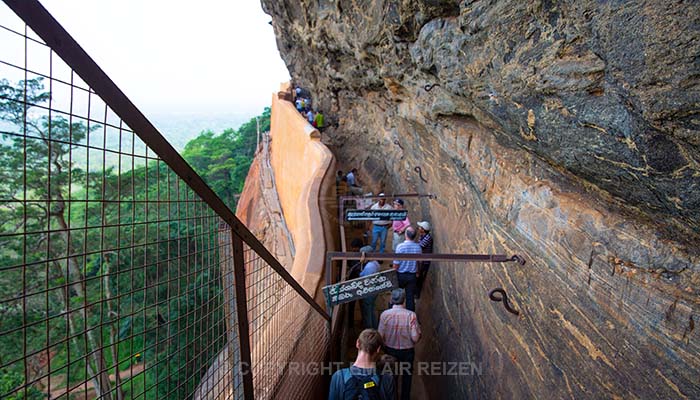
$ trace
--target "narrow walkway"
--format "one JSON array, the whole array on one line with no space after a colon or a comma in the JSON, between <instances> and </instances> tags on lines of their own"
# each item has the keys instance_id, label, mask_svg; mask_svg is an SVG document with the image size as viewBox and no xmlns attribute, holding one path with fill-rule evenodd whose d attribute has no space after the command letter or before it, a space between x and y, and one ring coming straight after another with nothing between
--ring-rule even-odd
<instances>
[{"instance_id":1,"label":"narrow walkway","mask_svg":"<svg viewBox=\"0 0 700 400\"><path fill-rule=\"evenodd\" d=\"M342 331L341 336L341 348L345 350L341 355L341 361L351 361L355 359L357 355L357 350L354 342L364 328L362 321L360 301L356 301L354 306L346 305L345 311L352 311L351 316L343 312L344 320L341 326ZM351 242L355 239L359 239L363 241L363 245L371 245L371 223L362 221L360 222L347 222L339 221L338 229L345 242L341 244L343 251L351 251ZM390 291L377 295L376 306L377 318L387 307L390 297ZM348 279L347 275L355 262L348 262L346 276L342 279ZM384 271L391 268L390 264L385 263L381 265L381 270ZM387 235L387 248L391 250L391 235Z\"/></svg>"},{"instance_id":2,"label":"narrow walkway","mask_svg":"<svg viewBox=\"0 0 700 400\"><path fill-rule=\"evenodd\" d=\"M340 336L341 362L351 362L357 358L357 349L355 345L355 341L364 328L363 326L360 301L357 301L354 307L350 306L351 303L344 305L345 309L342 314L343 320L340 326L341 331ZM364 245L370 245L372 240L371 231L371 222L348 222L338 221L338 228L345 242L342 245L342 251L351 251L350 247L353 239L358 238L362 240ZM411 399L427 399L427 394L423 379L412 379ZM378 295L375 304L375 310L378 319L382 312L390 308L390 304L391 292L385 292ZM386 253L392 253L392 248L393 236L391 232L387 235L386 244ZM391 262L385 262L379 266L382 272L392 268ZM348 263L347 267L348 272L353 263ZM348 316L347 312L351 309L352 314Z\"/></svg>"}]
</instances>

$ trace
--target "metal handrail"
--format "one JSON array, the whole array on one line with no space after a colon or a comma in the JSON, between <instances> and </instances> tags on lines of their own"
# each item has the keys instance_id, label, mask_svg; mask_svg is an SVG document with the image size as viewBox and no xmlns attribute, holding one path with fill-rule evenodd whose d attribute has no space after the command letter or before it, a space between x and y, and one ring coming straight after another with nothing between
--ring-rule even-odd
<instances>
[{"instance_id":1,"label":"metal handrail","mask_svg":"<svg viewBox=\"0 0 700 400\"><path fill-rule=\"evenodd\" d=\"M510 256L494 254L461 254L439 253L425 253L411 254L405 253L353 252L327 252L325 265L326 281L327 286L344 281L346 280L345 265L341 269L341 274L337 283L333 280L333 261L343 261L344 265L349 260L373 260L378 261L382 260L425 261L440 261L466 263L481 262L497 263L516 262L522 266L526 263L525 259L519 255ZM332 322L328 324L329 335L331 338L331 346L329 350L331 360L336 355L337 351L336 345L333 339L333 334L336 330L337 318L338 313L334 313L332 308L329 303L327 306L332 317ZM507 304L507 297L501 288L499 288L503 294L504 304ZM506 308L511 312L508 304Z\"/></svg>"},{"instance_id":2,"label":"metal handrail","mask_svg":"<svg viewBox=\"0 0 700 400\"><path fill-rule=\"evenodd\" d=\"M70 66L96 94L100 96L110 107L139 137L151 149L181 178L189 185L196 194L224 220L243 241L263 259L310 305L327 320L331 319L324 309L313 299L278 261L235 215L159 132L151 123L72 37L37 0L3 0L24 22Z\"/></svg>"}]
</instances>

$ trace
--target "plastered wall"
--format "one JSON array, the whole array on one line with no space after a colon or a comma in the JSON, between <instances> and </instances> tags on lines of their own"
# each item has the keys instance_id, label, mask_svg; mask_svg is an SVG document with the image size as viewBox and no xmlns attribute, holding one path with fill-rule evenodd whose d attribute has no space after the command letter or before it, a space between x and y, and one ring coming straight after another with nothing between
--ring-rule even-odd
<instances>
[{"instance_id":1,"label":"plastered wall","mask_svg":"<svg viewBox=\"0 0 700 400\"><path fill-rule=\"evenodd\" d=\"M291 273L309 293L315 294L322 279L326 250L333 245L334 239L327 234L331 231L322 215L332 214L332 211L324 209L331 204L325 201L331 190L334 177L335 161L333 154L320 140L321 135L318 130L311 126L287 99L291 98L288 84L283 84L279 93L274 95L272 100L271 141L271 162L286 224L291 232L296 252Z\"/></svg>"}]
</instances>

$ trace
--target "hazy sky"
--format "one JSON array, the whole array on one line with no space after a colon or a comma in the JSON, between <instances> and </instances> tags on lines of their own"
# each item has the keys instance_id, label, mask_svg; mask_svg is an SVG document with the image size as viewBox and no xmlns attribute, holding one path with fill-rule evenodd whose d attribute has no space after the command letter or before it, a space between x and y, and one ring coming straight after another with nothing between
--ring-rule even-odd
<instances>
[{"instance_id":1,"label":"hazy sky","mask_svg":"<svg viewBox=\"0 0 700 400\"><path fill-rule=\"evenodd\" d=\"M200 0L196 1L164 0L39 0L146 115L177 112L185 114L244 113L250 116L259 114L265 106L269 106L271 96L289 76L277 50L272 26L268 23L271 18L263 13L259 0Z\"/></svg>"}]
</instances>

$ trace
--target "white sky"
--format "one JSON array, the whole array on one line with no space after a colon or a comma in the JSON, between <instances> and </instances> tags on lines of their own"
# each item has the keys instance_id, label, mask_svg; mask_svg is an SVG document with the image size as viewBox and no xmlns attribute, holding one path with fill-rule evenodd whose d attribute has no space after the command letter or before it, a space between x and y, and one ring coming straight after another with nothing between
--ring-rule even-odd
<instances>
[{"instance_id":1,"label":"white sky","mask_svg":"<svg viewBox=\"0 0 700 400\"><path fill-rule=\"evenodd\" d=\"M39 0L139 108L146 114L170 113L174 112L201 115L224 113L243 113L253 117L270 104L272 93L277 91L280 83L288 80L289 76L277 50L272 26L267 23L272 19L263 12L259 0L200 0L196 1L168 0Z\"/></svg>"}]
</instances>

